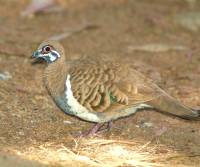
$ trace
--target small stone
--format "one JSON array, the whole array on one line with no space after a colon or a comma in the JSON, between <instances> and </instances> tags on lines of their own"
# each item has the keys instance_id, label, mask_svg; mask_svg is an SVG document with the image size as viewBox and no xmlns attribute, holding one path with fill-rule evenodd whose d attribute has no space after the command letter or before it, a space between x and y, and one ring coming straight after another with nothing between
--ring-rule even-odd
<instances>
[{"instance_id":1,"label":"small stone","mask_svg":"<svg viewBox=\"0 0 200 167\"><path fill-rule=\"evenodd\" d=\"M72 124L72 122L70 121L64 120L63 123L66 124Z\"/></svg>"},{"instance_id":2,"label":"small stone","mask_svg":"<svg viewBox=\"0 0 200 167\"><path fill-rule=\"evenodd\" d=\"M153 127L153 123L147 122L145 122L141 121L138 126L137 124L136 127L141 128L146 128Z\"/></svg>"},{"instance_id":3,"label":"small stone","mask_svg":"<svg viewBox=\"0 0 200 167\"><path fill-rule=\"evenodd\" d=\"M12 77L9 72L5 71L7 72L0 73L0 80L7 80L12 78Z\"/></svg>"},{"instance_id":4,"label":"small stone","mask_svg":"<svg viewBox=\"0 0 200 167\"><path fill-rule=\"evenodd\" d=\"M18 133L20 136L24 136L25 135L23 131L19 131Z\"/></svg>"}]
</instances>

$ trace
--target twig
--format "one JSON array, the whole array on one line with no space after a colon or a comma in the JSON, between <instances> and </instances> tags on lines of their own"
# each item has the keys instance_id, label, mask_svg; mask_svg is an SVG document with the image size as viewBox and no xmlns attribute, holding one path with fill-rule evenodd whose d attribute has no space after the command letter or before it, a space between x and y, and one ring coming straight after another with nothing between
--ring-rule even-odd
<instances>
[{"instance_id":1,"label":"twig","mask_svg":"<svg viewBox=\"0 0 200 167\"><path fill-rule=\"evenodd\" d=\"M108 140L102 141L94 140L96 141L89 142L86 144L94 144L105 145L118 143L123 144L131 145L135 145L136 143L135 142L125 141L112 140Z\"/></svg>"},{"instance_id":2,"label":"twig","mask_svg":"<svg viewBox=\"0 0 200 167\"><path fill-rule=\"evenodd\" d=\"M200 154L195 154L193 155L179 155L170 157L166 159L167 161L170 160L177 158L190 157L196 157L200 156Z\"/></svg>"},{"instance_id":3,"label":"twig","mask_svg":"<svg viewBox=\"0 0 200 167\"><path fill-rule=\"evenodd\" d=\"M86 30L95 29L99 27L99 26L94 24L90 24L86 23L88 24L83 24L82 26L75 28L72 29L67 31L68 32L66 32L52 36L53 37L49 37L50 40L64 40L62 39L67 38L71 36L76 33L78 33L84 30Z\"/></svg>"}]
</instances>

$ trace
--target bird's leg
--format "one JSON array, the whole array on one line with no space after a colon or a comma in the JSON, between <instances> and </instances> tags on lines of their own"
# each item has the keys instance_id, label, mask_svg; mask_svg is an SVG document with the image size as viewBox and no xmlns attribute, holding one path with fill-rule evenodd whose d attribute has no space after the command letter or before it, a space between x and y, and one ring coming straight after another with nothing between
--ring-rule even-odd
<instances>
[{"instance_id":1,"label":"bird's leg","mask_svg":"<svg viewBox=\"0 0 200 167\"><path fill-rule=\"evenodd\" d=\"M104 127L104 123L98 123L94 125L93 124L92 128L91 128L88 130L81 133L80 137L92 136L96 134L100 129L103 125Z\"/></svg>"},{"instance_id":2,"label":"bird's leg","mask_svg":"<svg viewBox=\"0 0 200 167\"><path fill-rule=\"evenodd\" d=\"M113 123L111 120L110 122L106 123L105 122L101 128L106 124L108 124L104 127L106 128L101 129L100 128L98 132L101 132L107 130L105 131L109 131L112 127Z\"/></svg>"},{"instance_id":3,"label":"bird's leg","mask_svg":"<svg viewBox=\"0 0 200 167\"><path fill-rule=\"evenodd\" d=\"M83 132L80 136L81 137L92 136L98 133L106 130L110 130L111 128L112 122L107 122L109 123L97 123L93 126L92 127L92 128L87 131ZM103 127L107 124L107 125L104 129Z\"/></svg>"}]
</instances>

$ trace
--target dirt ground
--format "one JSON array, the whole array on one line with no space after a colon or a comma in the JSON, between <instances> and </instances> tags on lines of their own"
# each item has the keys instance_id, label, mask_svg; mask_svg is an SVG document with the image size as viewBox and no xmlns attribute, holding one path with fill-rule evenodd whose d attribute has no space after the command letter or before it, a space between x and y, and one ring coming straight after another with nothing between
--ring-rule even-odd
<instances>
[{"instance_id":1,"label":"dirt ground","mask_svg":"<svg viewBox=\"0 0 200 167\"><path fill-rule=\"evenodd\" d=\"M24 10L29 1L7 0L0 0L0 74L8 75L7 79L0 79L0 166L41 166L46 165L55 166L156 166L160 164L167 166L200 166L200 123L187 121L148 111L140 112L130 117L115 121L112 129L95 137L81 140L74 137L79 133L89 128L93 124L70 117L59 110L47 93L42 82L42 73L45 65L32 65L29 58L41 41L52 36L66 32L70 32L87 24L94 25L65 38L61 41L65 47L68 58L75 59L85 55L101 56L106 55L114 59L126 61L132 62L135 68L154 80L162 88L185 104L191 107L200 107L200 46L199 30L190 30L179 24L175 17L183 13L200 11L200 3L196 1L170 0L165 1L161 0L108 0L88 0L82 1L74 0L68 1L65 10L56 12L42 13L30 18L21 17L20 12ZM143 158L145 162L145 157L151 156L150 164L140 165L120 161L117 165L101 157L103 153L101 149L94 156L95 145L85 143L99 140L108 142L97 146L107 146L111 143L120 146L127 146L123 149L133 150L137 148L144 148L140 153L150 153ZM66 157L72 153L76 160L57 158L60 148L65 148ZM79 155L95 163L88 165L85 161L76 158ZM30 160L31 165L25 164Z\"/></svg>"}]
</instances>

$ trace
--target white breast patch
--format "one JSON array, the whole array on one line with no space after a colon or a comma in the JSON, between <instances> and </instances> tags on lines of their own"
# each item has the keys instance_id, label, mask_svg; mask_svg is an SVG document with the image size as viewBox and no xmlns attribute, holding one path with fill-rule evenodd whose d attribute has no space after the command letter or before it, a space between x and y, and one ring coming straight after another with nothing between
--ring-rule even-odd
<instances>
[{"instance_id":1,"label":"white breast patch","mask_svg":"<svg viewBox=\"0 0 200 167\"><path fill-rule=\"evenodd\" d=\"M99 122L100 120L96 114L88 111L84 106L83 106L74 98L73 93L71 87L70 79L70 75L67 75L67 79L65 85L66 83L66 89L65 94L67 101L68 105L72 108L71 109L75 116L77 116L82 119L89 121L95 122Z\"/></svg>"}]
</instances>

